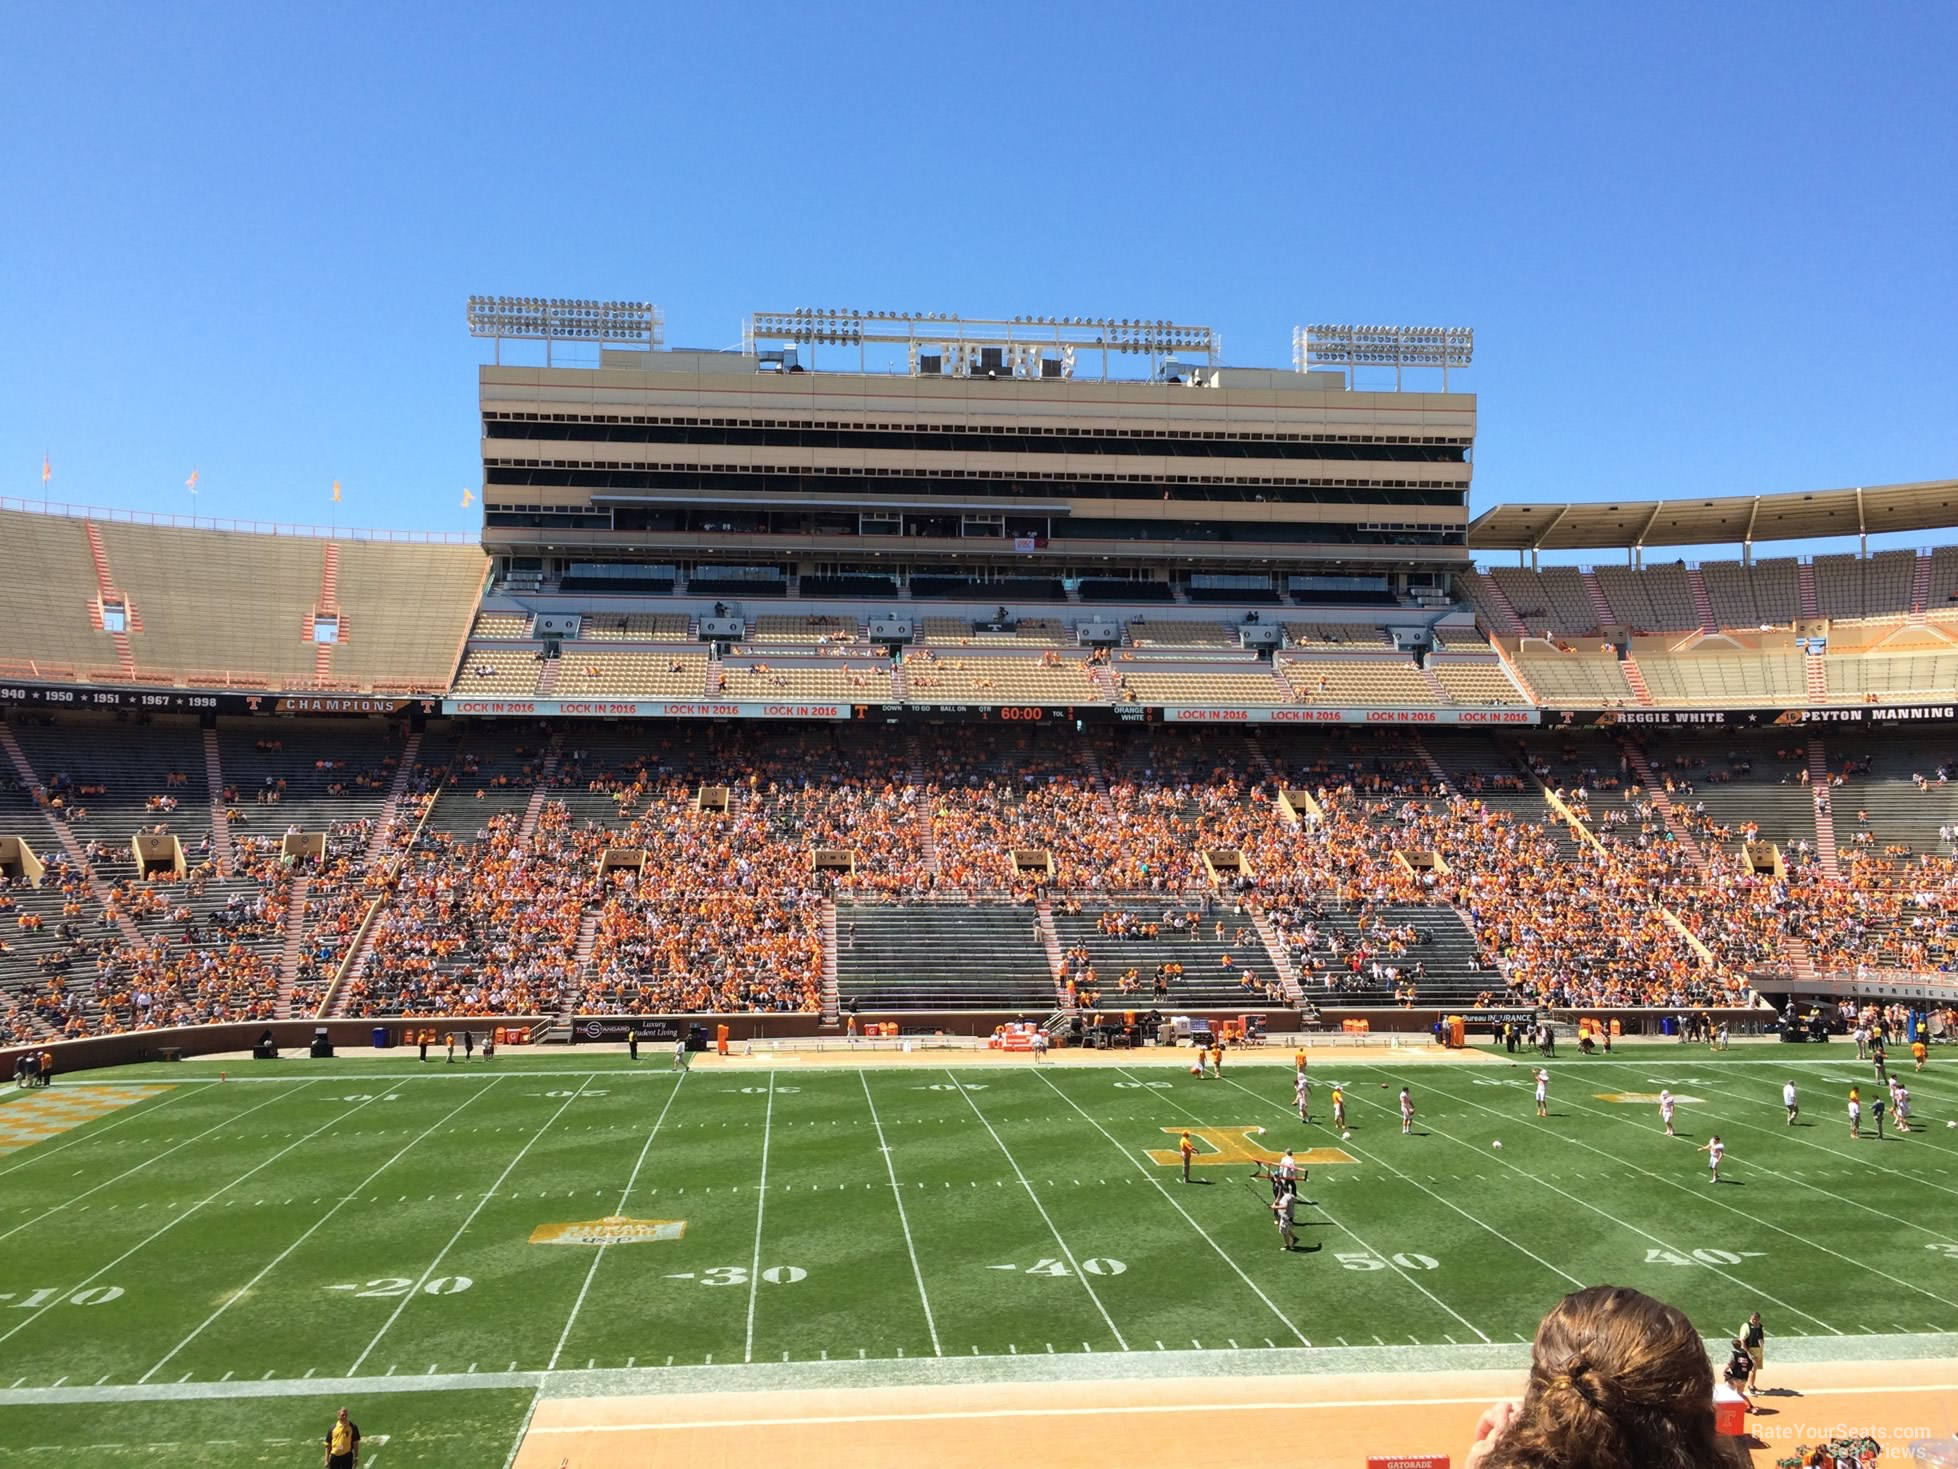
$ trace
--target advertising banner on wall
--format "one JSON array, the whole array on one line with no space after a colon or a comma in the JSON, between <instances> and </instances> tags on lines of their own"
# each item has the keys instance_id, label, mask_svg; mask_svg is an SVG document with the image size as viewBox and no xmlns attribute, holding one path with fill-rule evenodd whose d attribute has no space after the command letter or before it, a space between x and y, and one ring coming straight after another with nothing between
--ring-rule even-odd
<instances>
[{"instance_id":1,"label":"advertising banner on wall","mask_svg":"<svg viewBox=\"0 0 1958 1469\"><path fill-rule=\"evenodd\" d=\"M811 702L670 701L645 699L567 700L489 697L443 699L442 712L446 714L485 717L690 718L846 720L856 717L850 704Z\"/></svg>"},{"instance_id":2,"label":"advertising banner on wall","mask_svg":"<svg viewBox=\"0 0 1958 1469\"><path fill-rule=\"evenodd\" d=\"M1164 724L1245 723L1292 725L1533 726L1539 722L1539 711L1529 708L1441 709L1401 708L1259 706L1162 706L1159 715ZM1126 707L1121 708L1122 717L1131 717Z\"/></svg>"}]
</instances>

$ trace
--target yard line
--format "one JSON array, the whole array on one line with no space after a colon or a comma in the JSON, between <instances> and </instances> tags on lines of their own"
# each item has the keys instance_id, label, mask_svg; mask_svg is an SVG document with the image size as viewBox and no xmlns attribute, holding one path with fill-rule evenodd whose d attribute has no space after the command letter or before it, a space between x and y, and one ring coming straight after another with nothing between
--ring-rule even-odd
<instances>
[{"instance_id":1,"label":"yard line","mask_svg":"<svg viewBox=\"0 0 1958 1469\"><path fill-rule=\"evenodd\" d=\"M774 1090L774 1072L770 1071L764 1122L764 1133L757 1204L757 1217L752 1260L749 1278L750 1296L747 1308L744 1362L753 1362L754 1325L760 1274L759 1264L765 1211L767 1170L772 1124L772 1105Z\"/></svg>"},{"instance_id":2,"label":"yard line","mask_svg":"<svg viewBox=\"0 0 1958 1469\"><path fill-rule=\"evenodd\" d=\"M62 1152L69 1148L94 1141L103 1134L129 1122L146 1118L163 1107L197 1093L198 1083L185 1083L182 1090L145 1110L143 1102L132 1102L114 1122L53 1147L34 1147L27 1149L28 1156L0 1171L0 1177L5 1177L37 1160ZM314 1084L309 1080L301 1084Z\"/></svg>"},{"instance_id":3,"label":"yard line","mask_svg":"<svg viewBox=\"0 0 1958 1469\"><path fill-rule=\"evenodd\" d=\"M970 1091L961 1085L958 1089L975 1116L987 1130L1050 1231L1074 1275L1083 1286L1122 1351L1129 1351L1129 1346L1083 1271L1038 1197L1037 1193L996 1131L977 1106ZM948 1068L946 1075L955 1084L957 1079Z\"/></svg>"},{"instance_id":4,"label":"yard line","mask_svg":"<svg viewBox=\"0 0 1958 1469\"><path fill-rule=\"evenodd\" d=\"M1582 1289L1587 1283L1548 1261L1486 1221L1464 1210L1443 1195L1421 1183L1386 1160L1342 1138L1339 1146L1367 1158L1407 1181L1421 1191L1534 1261L1545 1269ZM1264 1097L1231 1078L1231 1085L1280 1112L1290 1114L1292 1109L1276 1099ZM1322 1203L1319 1207L1322 1213L1327 1213Z\"/></svg>"},{"instance_id":5,"label":"yard line","mask_svg":"<svg viewBox=\"0 0 1958 1469\"><path fill-rule=\"evenodd\" d=\"M158 1161L215 1133L234 1125L243 1118L282 1099L275 1094L272 1098L249 1108L244 1112L219 1122L202 1132L161 1152L155 1153L117 1175L87 1190L0 1234L0 1241L113 1185ZM317 1084L315 1080L302 1085Z\"/></svg>"},{"instance_id":6,"label":"yard line","mask_svg":"<svg viewBox=\"0 0 1958 1469\"><path fill-rule=\"evenodd\" d=\"M231 1305L255 1287L308 1239L336 1215L353 1195L341 1198L311 1226L175 1346L138 1380L138 1385L145 1383L225 1313ZM496 1085L500 1077L480 1089L404 1146L392 1157L373 1171L355 1190L356 1194L403 1157L414 1147Z\"/></svg>"},{"instance_id":7,"label":"yard line","mask_svg":"<svg viewBox=\"0 0 1958 1469\"><path fill-rule=\"evenodd\" d=\"M1527 1119L1517 1116L1517 1124L1611 1159L1618 1165L1746 1219L1854 1266L1948 1306L1958 1307L1958 1302L1943 1296L1847 1254L1837 1251L1809 1235L1798 1233L1775 1224L1760 1214L1727 1204L1710 1194L1702 1194L1691 1186L1608 1153L1582 1140L1541 1124L1534 1118ZM1430 1091L1479 1107L1483 1105L1438 1087L1430 1086ZM1562 1105L1593 1115L1607 1115L1566 1100ZM1799 1186L1823 1193L1829 1192L1803 1183Z\"/></svg>"},{"instance_id":8,"label":"yard line","mask_svg":"<svg viewBox=\"0 0 1958 1469\"><path fill-rule=\"evenodd\" d=\"M688 1074L683 1071L673 1086L649 1133L623 1190L615 1214L623 1215L627 1202L652 1146ZM555 1369L565 1345L586 1299L588 1291L609 1246L609 1241L599 1245L550 1359L549 1368Z\"/></svg>"},{"instance_id":9,"label":"yard line","mask_svg":"<svg viewBox=\"0 0 1958 1469\"><path fill-rule=\"evenodd\" d=\"M935 1355L943 1354L903 1202L902 1194L896 1179L892 1152L886 1141L867 1081L867 1070L859 1070L859 1077L878 1138L879 1148L886 1164L914 1276Z\"/></svg>"},{"instance_id":10,"label":"yard line","mask_svg":"<svg viewBox=\"0 0 1958 1469\"><path fill-rule=\"evenodd\" d=\"M530 1149L573 1102L577 1100L599 1073L594 1072L572 1093L530 1137L512 1159L492 1186L477 1202L463 1222L424 1270L411 1289L405 1294L382 1327L344 1375L351 1378L399 1318L408 1304L429 1280L435 1270L488 1202L494 1196Z\"/></svg>"},{"instance_id":11,"label":"yard line","mask_svg":"<svg viewBox=\"0 0 1958 1469\"><path fill-rule=\"evenodd\" d=\"M102 1276L226 1192L321 1134L339 1126L344 1119L380 1098L371 1096L368 1101L356 1104L254 1166L188 1208L176 1213L157 1229L82 1281L57 1296L56 1301L42 1307L24 1320L0 1335L0 1342L4 1342L39 1318L68 1295L92 1284Z\"/></svg>"},{"instance_id":12,"label":"yard line","mask_svg":"<svg viewBox=\"0 0 1958 1469\"><path fill-rule=\"evenodd\" d=\"M543 1390L541 1382L533 1392L504 1463L503 1469L511 1469L526 1438L530 1431L535 1412Z\"/></svg>"},{"instance_id":13,"label":"yard line","mask_svg":"<svg viewBox=\"0 0 1958 1469\"><path fill-rule=\"evenodd\" d=\"M1671 1242L1605 1211L1581 1197L1545 1180L1522 1166L1502 1159L1502 1166L1604 1218L1662 1248L1677 1250ZM1746 1291L1751 1292L1794 1315L1811 1321L1839 1337L1845 1333L1829 1323L1774 1296L1716 1266L1704 1265L1706 1269ZM1504 1113L1442 1089L1429 1082L1427 1090L1466 1103L1493 1115L1522 1124L1523 1119L1511 1113ZM1363 1106L1394 1114L1386 1105L1368 1100L1355 1089L1354 1098ZM1472 1145L1443 1132L1431 1122L1424 1125L1429 1132L1466 1147ZM1368 1066L1354 1069L1379 1073L1383 1068Z\"/></svg>"}]
</instances>

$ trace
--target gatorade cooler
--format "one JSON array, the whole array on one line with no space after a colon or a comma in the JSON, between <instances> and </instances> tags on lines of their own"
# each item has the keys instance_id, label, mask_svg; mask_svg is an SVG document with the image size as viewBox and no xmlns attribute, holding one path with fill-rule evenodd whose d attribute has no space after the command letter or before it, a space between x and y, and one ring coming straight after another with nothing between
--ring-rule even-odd
<instances>
[{"instance_id":1,"label":"gatorade cooler","mask_svg":"<svg viewBox=\"0 0 1958 1469\"><path fill-rule=\"evenodd\" d=\"M1714 1397L1716 1421L1716 1432L1724 1436L1744 1436L1747 1432L1745 1403L1741 1396L1723 1382L1715 1386Z\"/></svg>"}]
</instances>

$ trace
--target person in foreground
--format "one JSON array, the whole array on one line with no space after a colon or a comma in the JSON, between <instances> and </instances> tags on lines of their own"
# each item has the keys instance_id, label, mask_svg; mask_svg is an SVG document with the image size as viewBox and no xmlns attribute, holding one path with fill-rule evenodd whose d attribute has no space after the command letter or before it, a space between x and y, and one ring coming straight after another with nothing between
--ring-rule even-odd
<instances>
[{"instance_id":1,"label":"person in foreground","mask_svg":"<svg viewBox=\"0 0 1958 1469\"><path fill-rule=\"evenodd\" d=\"M1596 1286L1566 1295L1544 1319L1536 1336L1527 1386L1523 1400L1498 1403L1482 1415L1464 1469L1746 1469L1750 1459L1739 1441L1715 1433L1713 1370L1698 1332L1681 1311L1627 1287Z\"/></svg>"}]
</instances>

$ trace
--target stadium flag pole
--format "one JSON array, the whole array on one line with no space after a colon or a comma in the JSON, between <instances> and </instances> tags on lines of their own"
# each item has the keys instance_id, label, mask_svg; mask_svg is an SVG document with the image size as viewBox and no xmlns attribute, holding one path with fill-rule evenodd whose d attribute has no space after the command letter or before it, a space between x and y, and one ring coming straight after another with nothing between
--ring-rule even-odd
<instances>
[{"instance_id":1,"label":"stadium flag pole","mask_svg":"<svg viewBox=\"0 0 1958 1469\"><path fill-rule=\"evenodd\" d=\"M331 493L331 499L334 507L330 519L330 529L337 534L337 507L342 497L341 483L337 479L332 482Z\"/></svg>"},{"instance_id":2,"label":"stadium flag pole","mask_svg":"<svg viewBox=\"0 0 1958 1469\"><path fill-rule=\"evenodd\" d=\"M197 515L197 502L199 471L194 466L185 482L188 493L192 499L192 524L195 529Z\"/></svg>"}]
</instances>

